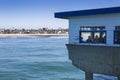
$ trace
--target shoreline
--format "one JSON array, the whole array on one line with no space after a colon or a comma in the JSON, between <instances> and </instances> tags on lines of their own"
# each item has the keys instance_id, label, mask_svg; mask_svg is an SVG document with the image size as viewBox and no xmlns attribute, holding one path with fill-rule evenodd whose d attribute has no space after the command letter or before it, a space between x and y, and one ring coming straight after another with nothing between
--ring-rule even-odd
<instances>
[{"instance_id":1,"label":"shoreline","mask_svg":"<svg viewBox=\"0 0 120 80\"><path fill-rule=\"evenodd\" d=\"M68 37L68 34L0 34L0 37L20 37L31 36L35 36L48 37Z\"/></svg>"}]
</instances>

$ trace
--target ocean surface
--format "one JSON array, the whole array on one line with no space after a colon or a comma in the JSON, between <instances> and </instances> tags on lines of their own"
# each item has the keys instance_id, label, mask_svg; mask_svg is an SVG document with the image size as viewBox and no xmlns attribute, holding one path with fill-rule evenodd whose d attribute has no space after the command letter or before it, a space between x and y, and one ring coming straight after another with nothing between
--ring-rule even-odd
<instances>
[{"instance_id":1,"label":"ocean surface","mask_svg":"<svg viewBox=\"0 0 120 80\"><path fill-rule=\"evenodd\" d=\"M68 38L66 37L0 37L0 80L85 80L84 72L77 68L73 66L71 62L68 58L68 53L65 44L68 43ZM94 77L95 80L116 80L116 78L106 76L95 74Z\"/></svg>"}]
</instances>

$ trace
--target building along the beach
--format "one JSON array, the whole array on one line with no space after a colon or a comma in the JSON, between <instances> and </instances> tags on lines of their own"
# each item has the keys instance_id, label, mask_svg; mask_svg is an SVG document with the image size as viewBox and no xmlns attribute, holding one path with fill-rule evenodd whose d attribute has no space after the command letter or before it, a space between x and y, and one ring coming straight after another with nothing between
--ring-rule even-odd
<instances>
[{"instance_id":1,"label":"building along the beach","mask_svg":"<svg viewBox=\"0 0 120 80\"><path fill-rule=\"evenodd\" d=\"M114 76L118 78L118 80L120 80L120 7L111 7L109 8L92 9L86 10L73 11L65 12L61 12L55 13L55 16L56 18L67 19L69 20L69 43L67 44L68 54L69 52L69 57L72 61L73 65L74 65L79 68L85 72L85 79L88 80L93 80L93 73L108 75Z\"/></svg>"}]
</instances>

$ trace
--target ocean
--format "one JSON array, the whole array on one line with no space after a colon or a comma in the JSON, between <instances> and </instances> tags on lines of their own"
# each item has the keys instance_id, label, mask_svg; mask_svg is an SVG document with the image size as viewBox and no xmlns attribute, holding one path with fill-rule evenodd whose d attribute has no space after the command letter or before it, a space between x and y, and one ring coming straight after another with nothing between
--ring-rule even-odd
<instances>
[{"instance_id":1,"label":"ocean","mask_svg":"<svg viewBox=\"0 0 120 80\"><path fill-rule=\"evenodd\" d=\"M0 37L0 80L85 80L84 72L81 70L73 66L71 61L68 58L68 53L65 44L68 43L68 38L66 37L29 37L25 36L27 37ZM117 80L116 78L102 75L96 74L95 73L94 78L96 80Z\"/></svg>"}]
</instances>

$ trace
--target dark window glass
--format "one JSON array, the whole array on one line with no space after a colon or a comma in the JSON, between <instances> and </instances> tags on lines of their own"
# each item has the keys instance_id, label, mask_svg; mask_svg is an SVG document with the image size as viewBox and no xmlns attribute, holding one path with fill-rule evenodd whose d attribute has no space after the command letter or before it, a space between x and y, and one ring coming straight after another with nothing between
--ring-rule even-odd
<instances>
[{"instance_id":1,"label":"dark window glass","mask_svg":"<svg viewBox=\"0 0 120 80\"><path fill-rule=\"evenodd\" d=\"M115 28L114 35L114 43L116 44L120 44L120 26L116 26Z\"/></svg>"},{"instance_id":2,"label":"dark window glass","mask_svg":"<svg viewBox=\"0 0 120 80\"><path fill-rule=\"evenodd\" d=\"M115 29L116 30L120 30L120 26L116 26Z\"/></svg>"},{"instance_id":3,"label":"dark window glass","mask_svg":"<svg viewBox=\"0 0 120 80\"><path fill-rule=\"evenodd\" d=\"M114 35L115 33L115 37L114 42L116 44L120 44L120 31L115 31Z\"/></svg>"}]
</instances>

